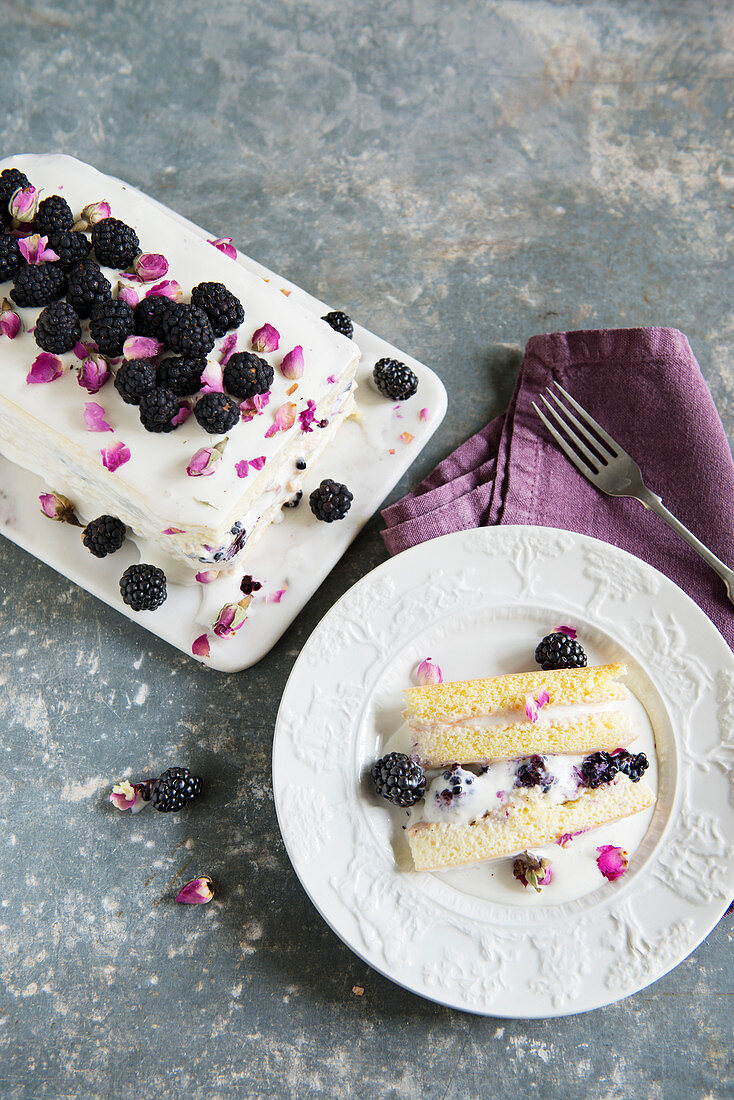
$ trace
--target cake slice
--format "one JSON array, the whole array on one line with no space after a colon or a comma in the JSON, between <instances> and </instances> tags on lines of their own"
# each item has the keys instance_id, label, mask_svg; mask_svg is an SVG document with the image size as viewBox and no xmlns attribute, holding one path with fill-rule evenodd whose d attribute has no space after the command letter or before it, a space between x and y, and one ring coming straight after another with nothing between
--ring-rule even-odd
<instances>
[{"instance_id":1,"label":"cake slice","mask_svg":"<svg viewBox=\"0 0 734 1100\"><path fill-rule=\"evenodd\" d=\"M614 749L628 745L636 735L626 704L630 697L629 690L618 680L627 670L623 663L583 668L529 672L476 680L451 682L407 689L404 716L412 734L413 754L424 767L442 767L457 761L466 763L481 762L491 759L529 756L538 753L582 753L597 749ZM536 700L544 698L543 692L548 694L548 702L537 708ZM532 721L526 710L527 704L538 716Z\"/></svg>"}]
</instances>

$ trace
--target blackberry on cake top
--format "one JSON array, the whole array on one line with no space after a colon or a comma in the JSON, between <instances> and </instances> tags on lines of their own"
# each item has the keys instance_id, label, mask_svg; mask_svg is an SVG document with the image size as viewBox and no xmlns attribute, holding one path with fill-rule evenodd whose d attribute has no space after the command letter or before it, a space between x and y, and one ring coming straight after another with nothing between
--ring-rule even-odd
<instances>
[{"instance_id":1,"label":"blackberry on cake top","mask_svg":"<svg viewBox=\"0 0 734 1100\"><path fill-rule=\"evenodd\" d=\"M225 389L239 399L243 400L268 391L273 383L274 375L273 367L263 358L251 352L240 352L232 355L226 365L223 372L223 382Z\"/></svg>"},{"instance_id":2,"label":"blackberry on cake top","mask_svg":"<svg viewBox=\"0 0 734 1100\"><path fill-rule=\"evenodd\" d=\"M191 295L191 303L205 312L210 322L215 337L223 337L228 330L237 328L244 320L245 312L241 302L220 282L202 282L193 288Z\"/></svg>"},{"instance_id":3,"label":"blackberry on cake top","mask_svg":"<svg viewBox=\"0 0 734 1100\"><path fill-rule=\"evenodd\" d=\"M135 309L134 332L138 335L154 338L163 342L163 336L161 325L164 315L177 308L177 303L161 295L150 295L139 302Z\"/></svg>"},{"instance_id":4,"label":"blackberry on cake top","mask_svg":"<svg viewBox=\"0 0 734 1100\"><path fill-rule=\"evenodd\" d=\"M27 188L31 186L29 179L23 172L14 168L6 168L0 174L0 218L5 225L10 224L11 216L8 207L13 194L21 188Z\"/></svg>"},{"instance_id":5,"label":"blackberry on cake top","mask_svg":"<svg viewBox=\"0 0 734 1100\"><path fill-rule=\"evenodd\" d=\"M42 350L55 354L61 354L72 350L77 341L81 340L81 327L79 318L72 306L63 301L57 301L46 306L41 312L35 325L34 336L36 343Z\"/></svg>"},{"instance_id":6,"label":"blackberry on cake top","mask_svg":"<svg viewBox=\"0 0 734 1100\"><path fill-rule=\"evenodd\" d=\"M170 390L156 387L143 394L139 401L140 420L144 428L148 431L156 433L167 433L173 431L178 426L172 422L179 410L180 404L178 397Z\"/></svg>"},{"instance_id":7,"label":"blackberry on cake top","mask_svg":"<svg viewBox=\"0 0 734 1100\"><path fill-rule=\"evenodd\" d=\"M89 522L82 532L82 540L84 545L95 557L102 558L117 551L121 547L126 535L126 526L120 519L114 516L105 514Z\"/></svg>"},{"instance_id":8,"label":"blackberry on cake top","mask_svg":"<svg viewBox=\"0 0 734 1100\"><path fill-rule=\"evenodd\" d=\"M125 302L117 299L111 299L97 304L93 308L90 315L90 334L103 355L114 357L122 354L124 342L133 333L134 323L134 313L132 307Z\"/></svg>"},{"instance_id":9,"label":"blackberry on cake top","mask_svg":"<svg viewBox=\"0 0 734 1100\"><path fill-rule=\"evenodd\" d=\"M172 356L164 359L159 364L157 374L157 384L170 390L180 397L190 396L199 392L201 385L201 375L206 366L206 358L191 359L179 356Z\"/></svg>"},{"instance_id":10,"label":"blackberry on cake top","mask_svg":"<svg viewBox=\"0 0 734 1100\"><path fill-rule=\"evenodd\" d=\"M22 267L16 276L14 285L10 292L10 298L21 307L43 306L62 298L67 290L67 278L60 266L55 263L44 262Z\"/></svg>"},{"instance_id":11,"label":"blackberry on cake top","mask_svg":"<svg viewBox=\"0 0 734 1100\"><path fill-rule=\"evenodd\" d=\"M0 283L14 278L25 262L18 246L17 239L9 234L3 232L0 236Z\"/></svg>"},{"instance_id":12,"label":"blackberry on cake top","mask_svg":"<svg viewBox=\"0 0 734 1100\"><path fill-rule=\"evenodd\" d=\"M115 375L114 386L126 404L138 405L142 397L153 390L156 386L157 375L155 365L149 359L141 359L137 360L123 360Z\"/></svg>"},{"instance_id":13,"label":"blackberry on cake top","mask_svg":"<svg viewBox=\"0 0 734 1100\"><path fill-rule=\"evenodd\" d=\"M320 520L330 523L344 518L350 509L353 495L344 484L338 483L330 479L324 479L320 484L310 495L309 502L312 513Z\"/></svg>"},{"instance_id":14,"label":"blackberry on cake top","mask_svg":"<svg viewBox=\"0 0 734 1100\"><path fill-rule=\"evenodd\" d=\"M205 356L212 350L215 342L215 336L208 318L204 311L192 305L171 303L173 307L161 315L159 325L161 341L172 351L187 357L194 358Z\"/></svg>"},{"instance_id":15,"label":"blackberry on cake top","mask_svg":"<svg viewBox=\"0 0 734 1100\"><path fill-rule=\"evenodd\" d=\"M118 219L110 217L98 222L91 229L91 241L97 260L104 266L119 269L126 268L131 265L139 249L139 239L134 229Z\"/></svg>"},{"instance_id":16,"label":"blackberry on cake top","mask_svg":"<svg viewBox=\"0 0 734 1100\"><path fill-rule=\"evenodd\" d=\"M59 257L58 263L63 270L69 272L89 256L91 248L90 241L84 233L68 229L51 231L48 235L49 246Z\"/></svg>"},{"instance_id":17,"label":"blackberry on cake top","mask_svg":"<svg viewBox=\"0 0 734 1100\"><path fill-rule=\"evenodd\" d=\"M167 590L165 573L159 568L149 564L142 563L129 566L124 572L119 583L121 597L124 603L136 611L157 609L167 599Z\"/></svg>"},{"instance_id":18,"label":"blackberry on cake top","mask_svg":"<svg viewBox=\"0 0 734 1100\"><path fill-rule=\"evenodd\" d=\"M58 195L51 195L41 200L38 205L34 222L34 228L37 233L48 236L59 231L71 230L74 223L74 218L70 207L65 199Z\"/></svg>"},{"instance_id":19,"label":"blackberry on cake top","mask_svg":"<svg viewBox=\"0 0 734 1100\"><path fill-rule=\"evenodd\" d=\"M66 295L67 301L74 308L81 319L87 319L95 305L111 298L111 284L102 273L98 264L93 259L85 259L73 270L68 279L68 286Z\"/></svg>"},{"instance_id":20,"label":"blackberry on cake top","mask_svg":"<svg viewBox=\"0 0 734 1100\"><path fill-rule=\"evenodd\" d=\"M397 401L406 400L417 392L418 384L418 379L415 373L404 363L388 357L378 360L373 370L373 379L380 392L389 399Z\"/></svg>"},{"instance_id":21,"label":"blackberry on cake top","mask_svg":"<svg viewBox=\"0 0 734 1100\"><path fill-rule=\"evenodd\" d=\"M331 311L322 317L322 320L326 322L333 330L351 339L353 335L353 324L351 318L345 313L341 311Z\"/></svg>"},{"instance_id":22,"label":"blackberry on cake top","mask_svg":"<svg viewBox=\"0 0 734 1100\"><path fill-rule=\"evenodd\" d=\"M231 430L240 419L240 412L238 404L225 394L215 392L204 394L198 401L194 409L194 414L201 427L210 434L219 435Z\"/></svg>"}]
</instances>

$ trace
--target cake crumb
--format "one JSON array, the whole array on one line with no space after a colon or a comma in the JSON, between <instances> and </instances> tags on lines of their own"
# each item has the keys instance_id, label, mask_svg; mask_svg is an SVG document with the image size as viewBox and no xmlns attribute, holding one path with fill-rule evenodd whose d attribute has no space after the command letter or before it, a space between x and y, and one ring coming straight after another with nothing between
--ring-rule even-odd
<instances>
[{"instance_id":1,"label":"cake crumb","mask_svg":"<svg viewBox=\"0 0 734 1100\"><path fill-rule=\"evenodd\" d=\"M298 387L298 383L296 382L286 391L288 395L292 395Z\"/></svg>"},{"instance_id":2,"label":"cake crumb","mask_svg":"<svg viewBox=\"0 0 734 1100\"><path fill-rule=\"evenodd\" d=\"M358 985L354 985L352 989L352 993L357 996L362 996L364 993L364 987Z\"/></svg>"}]
</instances>

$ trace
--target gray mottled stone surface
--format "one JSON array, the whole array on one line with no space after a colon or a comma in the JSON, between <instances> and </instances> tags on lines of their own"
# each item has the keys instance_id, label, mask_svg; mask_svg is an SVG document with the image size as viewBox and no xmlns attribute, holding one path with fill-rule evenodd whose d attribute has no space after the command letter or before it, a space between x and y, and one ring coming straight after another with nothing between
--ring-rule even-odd
<instances>
[{"instance_id":1,"label":"gray mottled stone surface","mask_svg":"<svg viewBox=\"0 0 734 1100\"><path fill-rule=\"evenodd\" d=\"M732 239L734 160L731 138L734 17L726 0L446 3L439 0L207 0L33 0L1 3L2 151L63 150L129 180L356 317L436 368L450 386L449 418L401 487L406 488L506 402L523 341L540 330L608 325L673 324L687 331L730 433L734 428ZM732 1095L730 918L675 972L624 1003L582 1017L531 1023L475 1018L422 1001L375 974L336 940L302 893L279 841L270 788L270 743L278 699L298 649L334 598L385 556L374 520L275 650L250 672L225 679L186 660L8 543L0 545L0 1096L9 1100L99 1100L126 1095L209 1100L266 1096L410 1097L679 1098L719 1100ZM181 760L205 775L209 794L178 820L124 817L105 802L109 784L128 766L150 773ZM217 878L218 899L207 908L181 909L170 902L175 884L203 870Z\"/></svg>"}]
</instances>

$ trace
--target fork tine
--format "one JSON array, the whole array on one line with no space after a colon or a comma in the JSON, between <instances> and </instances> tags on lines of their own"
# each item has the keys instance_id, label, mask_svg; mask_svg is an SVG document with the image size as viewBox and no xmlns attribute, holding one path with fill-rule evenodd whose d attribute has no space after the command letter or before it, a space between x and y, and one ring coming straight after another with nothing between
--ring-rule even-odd
<instances>
[{"instance_id":1,"label":"fork tine","mask_svg":"<svg viewBox=\"0 0 734 1100\"><path fill-rule=\"evenodd\" d=\"M562 451L584 476L593 482L595 479L598 471L589 466L584 460L579 457L576 453L568 444L564 437L558 432L535 402L533 402L533 407L540 418L559 446Z\"/></svg>"},{"instance_id":2,"label":"fork tine","mask_svg":"<svg viewBox=\"0 0 734 1100\"><path fill-rule=\"evenodd\" d=\"M556 381L553 379L553 383L566 399L581 415L585 421L608 447L612 453L613 457L617 457L623 451L616 442L586 410Z\"/></svg>"},{"instance_id":3,"label":"fork tine","mask_svg":"<svg viewBox=\"0 0 734 1100\"><path fill-rule=\"evenodd\" d=\"M564 419L571 422L588 443L594 453L598 455L602 462L606 464L617 456L610 453L608 449L598 440L560 399L554 392L547 388L546 393L552 400L557 408L563 415Z\"/></svg>"},{"instance_id":4,"label":"fork tine","mask_svg":"<svg viewBox=\"0 0 734 1100\"><path fill-rule=\"evenodd\" d=\"M539 394L540 398L544 403L549 413L567 438L571 440L575 446L587 460L590 464L594 464L598 467L607 466L607 460L600 454L595 453L585 444L583 440L573 429L560 414L559 410L547 400L544 394Z\"/></svg>"}]
</instances>

